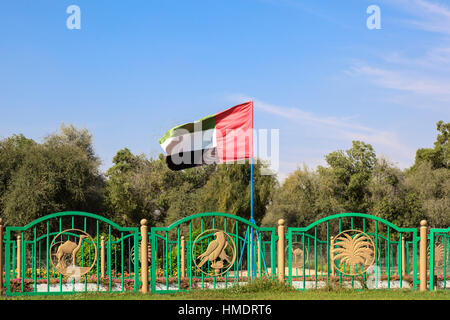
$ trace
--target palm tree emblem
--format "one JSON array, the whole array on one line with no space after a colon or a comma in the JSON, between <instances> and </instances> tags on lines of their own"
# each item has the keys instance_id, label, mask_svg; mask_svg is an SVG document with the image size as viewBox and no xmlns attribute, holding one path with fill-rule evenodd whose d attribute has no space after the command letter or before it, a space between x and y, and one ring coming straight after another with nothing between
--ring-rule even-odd
<instances>
[{"instance_id":1,"label":"palm tree emblem","mask_svg":"<svg viewBox=\"0 0 450 320\"><path fill-rule=\"evenodd\" d=\"M336 236L334 244L334 248L331 248L334 256L333 258L337 269L343 274L351 276L361 275L365 273L368 267L374 263L375 257L375 247L371 237L365 233L359 230L346 230Z\"/></svg>"}]
</instances>

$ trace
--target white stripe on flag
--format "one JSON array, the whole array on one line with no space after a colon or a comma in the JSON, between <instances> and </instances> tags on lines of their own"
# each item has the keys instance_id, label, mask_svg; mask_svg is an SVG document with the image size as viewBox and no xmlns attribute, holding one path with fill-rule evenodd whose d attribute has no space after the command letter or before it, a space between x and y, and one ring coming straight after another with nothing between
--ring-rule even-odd
<instances>
[{"instance_id":1,"label":"white stripe on flag","mask_svg":"<svg viewBox=\"0 0 450 320\"><path fill-rule=\"evenodd\" d=\"M161 146L168 156L176 153L193 151L214 148L217 146L216 137L216 129L210 129L205 131L189 133L182 135L166 139L161 145ZM196 138L199 141L195 141Z\"/></svg>"}]
</instances>

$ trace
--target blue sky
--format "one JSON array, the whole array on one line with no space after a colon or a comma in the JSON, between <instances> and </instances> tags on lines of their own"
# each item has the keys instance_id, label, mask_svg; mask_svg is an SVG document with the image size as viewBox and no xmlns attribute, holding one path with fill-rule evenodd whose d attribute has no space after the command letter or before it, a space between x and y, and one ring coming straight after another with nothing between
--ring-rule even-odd
<instances>
[{"instance_id":1,"label":"blue sky","mask_svg":"<svg viewBox=\"0 0 450 320\"><path fill-rule=\"evenodd\" d=\"M255 100L255 128L280 129L280 178L304 163L312 168L324 163L324 156L331 151L350 148L352 140L361 140L372 144L379 156L385 156L402 168L412 165L416 148L432 146L436 136L435 123L439 120L450 121L450 2L428 0L331 1L270 0L146 1L55 0L27 1L1 1L0 11L0 139L18 132L39 141L48 134L55 132L62 122L86 128L93 133L95 148L103 163L102 169L108 168L115 153L123 147L154 157L162 151L157 141L170 127L198 119L250 99ZM369 30L366 25L368 5L377 4L381 10L381 30ZM68 30L66 7L74 4L81 8L81 30Z\"/></svg>"}]
</instances>

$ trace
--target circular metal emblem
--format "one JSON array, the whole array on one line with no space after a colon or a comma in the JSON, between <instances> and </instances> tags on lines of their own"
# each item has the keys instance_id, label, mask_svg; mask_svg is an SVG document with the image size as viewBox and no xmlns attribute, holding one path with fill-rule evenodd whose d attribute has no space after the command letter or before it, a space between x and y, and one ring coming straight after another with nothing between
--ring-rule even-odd
<instances>
[{"instance_id":1,"label":"circular metal emblem","mask_svg":"<svg viewBox=\"0 0 450 320\"><path fill-rule=\"evenodd\" d=\"M151 261L151 247L149 243L147 246L147 259L150 264ZM130 255L131 255L132 262L135 263L135 254L134 245L131 249ZM139 254L139 262L142 263L141 252L141 242L139 242L138 252Z\"/></svg>"},{"instance_id":2,"label":"circular metal emblem","mask_svg":"<svg viewBox=\"0 0 450 320\"><path fill-rule=\"evenodd\" d=\"M443 267L445 263L446 255L445 248L443 243L439 242L440 243L435 243L434 250L434 263L435 267L439 268ZM430 260L430 246L428 246L427 251L427 258L429 262Z\"/></svg>"},{"instance_id":3,"label":"circular metal emblem","mask_svg":"<svg viewBox=\"0 0 450 320\"><path fill-rule=\"evenodd\" d=\"M305 263L305 266L308 262L309 256L309 254L307 246L304 246L302 242L295 242L293 243L292 244L292 267L297 268L302 267ZM286 250L285 248L286 253L287 253L289 246L286 246ZM305 257L304 254L304 249L306 252Z\"/></svg>"},{"instance_id":4,"label":"circular metal emblem","mask_svg":"<svg viewBox=\"0 0 450 320\"><path fill-rule=\"evenodd\" d=\"M50 246L51 257L50 262L55 269L63 275L70 276L81 276L89 272L94 266L97 260L97 247L92 237L84 231L79 229L68 229L61 232L55 236ZM84 239L88 239L94 247L94 260L90 266L78 266L76 259L77 254L82 247ZM63 240L63 235L67 234L66 241ZM68 239L69 237L73 237L73 241Z\"/></svg>"},{"instance_id":5,"label":"circular metal emblem","mask_svg":"<svg viewBox=\"0 0 450 320\"><path fill-rule=\"evenodd\" d=\"M347 230L340 233L335 237L334 248L332 248L333 252L335 266L342 274L350 276L358 276L367 272L369 266L373 265L375 258L375 246L371 237L365 233L359 230Z\"/></svg>"},{"instance_id":6,"label":"circular metal emblem","mask_svg":"<svg viewBox=\"0 0 450 320\"><path fill-rule=\"evenodd\" d=\"M236 259L236 247L233 238L227 233L222 230L214 229L210 229L203 232L196 237L193 243L192 250L192 255L194 263L197 269L203 273L210 276L219 276L225 274L233 265ZM201 251L201 242L209 238L214 236L214 240L210 241L206 248L200 255L196 256L196 252ZM203 270L202 267L208 265L214 272L208 272Z\"/></svg>"}]
</instances>

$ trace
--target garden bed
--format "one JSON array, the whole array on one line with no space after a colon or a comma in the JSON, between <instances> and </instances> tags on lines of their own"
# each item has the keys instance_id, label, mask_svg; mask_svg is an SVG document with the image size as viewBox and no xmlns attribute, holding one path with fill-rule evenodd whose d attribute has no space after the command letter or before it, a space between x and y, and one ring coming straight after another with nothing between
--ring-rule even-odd
<instances>
[{"instance_id":1,"label":"garden bed","mask_svg":"<svg viewBox=\"0 0 450 320\"><path fill-rule=\"evenodd\" d=\"M367 283L367 289L389 289L412 288L411 282L404 280L402 281L400 287L400 280L395 280L389 281L389 287L387 280L383 280L376 283ZM322 280L318 281L305 280L305 282L301 281L293 281L292 286L298 289L321 289L327 287L327 282ZM352 281L335 282L331 285L340 286L346 288L363 289L363 286L360 281Z\"/></svg>"},{"instance_id":2,"label":"garden bed","mask_svg":"<svg viewBox=\"0 0 450 320\"><path fill-rule=\"evenodd\" d=\"M223 282L217 282L215 283L206 281L202 283L193 283L193 285L192 289L224 289L229 288L238 284L240 286L246 285L249 283L247 282L234 282L228 281L227 283ZM156 291L161 291L168 290L172 291L187 289L189 288L189 285L185 286L185 285L180 284L180 289L178 283L169 283L168 285L165 283L156 283Z\"/></svg>"},{"instance_id":3,"label":"garden bed","mask_svg":"<svg viewBox=\"0 0 450 320\"><path fill-rule=\"evenodd\" d=\"M54 278L50 278L50 283L47 285L47 279L37 279L36 282L32 279L23 279L23 291L22 288L22 279L19 278L11 279L10 286L10 291L13 292L81 292L104 291L109 291L109 283L111 280L111 291L122 291L122 279L114 278L110 280L108 277L100 278L97 285L97 277L88 277L85 284L85 279L82 278L80 281L73 282L65 278L63 278L60 284L60 279ZM134 279L123 279L124 291L129 291L134 289ZM6 283L4 283L3 290L6 291Z\"/></svg>"},{"instance_id":4,"label":"garden bed","mask_svg":"<svg viewBox=\"0 0 450 320\"><path fill-rule=\"evenodd\" d=\"M111 290L109 290L109 286L104 284L99 284L99 286L95 283L86 283L88 284L81 283L77 283L73 284L69 283L65 283L60 286L59 284L50 284L48 287L47 284L38 284L36 287L36 291L32 290L35 292L98 292L96 291L103 292L110 291L114 292L122 291L122 284L112 284Z\"/></svg>"}]
</instances>

